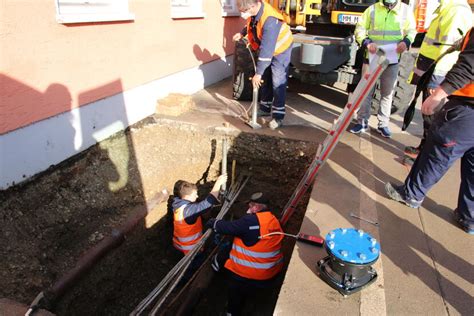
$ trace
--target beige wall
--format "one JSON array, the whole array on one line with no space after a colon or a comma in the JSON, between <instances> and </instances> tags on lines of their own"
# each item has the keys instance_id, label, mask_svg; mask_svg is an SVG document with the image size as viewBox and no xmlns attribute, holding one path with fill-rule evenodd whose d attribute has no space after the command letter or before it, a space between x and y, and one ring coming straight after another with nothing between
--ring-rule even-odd
<instances>
[{"instance_id":1,"label":"beige wall","mask_svg":"<svg viewBox=\"0 0 474 316\"><path fill-rule=\"evenodd\" d=\"M63 25L56 22L54 0L1 0L0 5L0 90L1 97L0 112L0 135L69 110L141 85L183 70L232 54L233 50L232 35L241 29L244 20L234 17L222 18L219 0L203 0L206 17L202 19L174 20L170 19L170 0L129 0L130 11L135 14L135 20L127 22L92 23Z\"/></svg>"}]
</instances>

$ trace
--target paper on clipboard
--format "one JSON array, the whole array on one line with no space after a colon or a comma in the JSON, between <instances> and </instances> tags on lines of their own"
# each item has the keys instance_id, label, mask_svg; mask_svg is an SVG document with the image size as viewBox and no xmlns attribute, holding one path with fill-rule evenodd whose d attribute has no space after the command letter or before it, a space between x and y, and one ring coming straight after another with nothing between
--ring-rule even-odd
<instances>
[{"instance_id":1,"label":"paper on clipboard","mask_svg":"<svg viewBox=\"0 0 474 316\"><path fill-rule=\"evenodd\" d=\"M385 56L386 58L389 62L389 64L394 64L399 62L398 57L399 57L397 51L396 52L397 47L397 43L393 43L391 44L381 45L377 47L379 48L385 52ZM372 64L372 62L376 56L376 54L369 53L369 64Z\"/></svg>"}]
</instances>

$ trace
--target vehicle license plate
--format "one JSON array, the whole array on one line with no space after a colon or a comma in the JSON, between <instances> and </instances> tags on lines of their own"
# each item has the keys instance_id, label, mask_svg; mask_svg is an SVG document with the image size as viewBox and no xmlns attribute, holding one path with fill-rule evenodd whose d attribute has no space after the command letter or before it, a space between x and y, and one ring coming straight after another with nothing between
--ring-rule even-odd
<instances>
[{"instance_id":1,"label":"vehicle license plate","mask_svg":"<svg viewBox=\"0 0 474 316\"><path fill-rule=\"evenodd\" d=\"M350 24L355 25L358 21L360 16L358 15L338 14L338 23L343 24Z\"/></svg>"}]
</instances>

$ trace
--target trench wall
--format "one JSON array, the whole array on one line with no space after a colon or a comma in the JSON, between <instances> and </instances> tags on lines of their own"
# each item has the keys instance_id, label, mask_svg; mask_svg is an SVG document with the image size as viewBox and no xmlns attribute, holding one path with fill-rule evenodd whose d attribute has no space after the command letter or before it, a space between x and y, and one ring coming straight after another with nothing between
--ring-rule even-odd
<instances>
[{"instance_id":1,"label":"trench wall","mask_svg":"<svg viewBox=\"0 0 474 316\"><path fill-rule=\"evenodd\" d=\"M232 160L236 160L237 173L246 172L253 176L236 205L237 211L245 212L245 199L253 192L262 191L271 198L271 207L277 215L283 208L314 155L314 144L242 133L234 130L216 128L204 129L194 125L175 123L160 119L151 118L135 126L125 133L119 133L36 177L31 180L0 193L0 228L0 257L6 259L0 261L0 296L27 304L41 291L47 288L73 266L84 250L91 248L108 235L113 227L119 227L131 214L132 209L141 205L156 192L164 188L171 192L175 182L181 179L199 183L201 198L209 191L220 169L222 137L229 138L229 173ZM157 284L180 258L171 245L172 224L167 216L166 203L158 207L155 213L144 220L119 249L113 251L76 285L53 310L59 315L128 314ZM304 214L304 204L301 212L294 215L296 225L286 228L289 233L297 232Z\"/></svg>"}]
</instances>

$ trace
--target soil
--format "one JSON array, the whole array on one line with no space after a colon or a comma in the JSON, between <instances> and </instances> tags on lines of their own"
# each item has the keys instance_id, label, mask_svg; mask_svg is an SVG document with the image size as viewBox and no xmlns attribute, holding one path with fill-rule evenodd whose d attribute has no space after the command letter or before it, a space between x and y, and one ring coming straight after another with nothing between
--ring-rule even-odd
<instances>
[{"instance_id":1,"label":"soil","mask_svg":"<svg viewBox=\"0 0 474 316\"><path fill-rule=\"evenodd\" d=\"M0 258L0 296L26 304L30 303L39 292L49 288L63 275L73 267L82 254L108 236L114 227L119 227L134 212L156 193L164 188L171 192L175 182L180 179L198 183L200 197L205 197L220 171L222 138L229 140L228 168L230 174L232 160L236 160L237 173L250 173L252 177L234 206L234 219L246 210L242 201L255 191L262 191L270 197L272 210L279 215L315 154L315 144L305 142L247 134L224 128L205 129L192 125L152 117L64 162L51 168L27 182L0 192ZM70 290L49 308L58 315L128 315L135 307L159 282L182 256L171 246L172 223L167 215L166 203L162 203L153 214L140 222L136 230L128 236L125 242L102 260ZM207 296L195 314L223 313L225 309L225 279L218 277L208 290L222 295ZM296 233L301 225L308 194L284 231ZM271 301L261 310L256 303L248 310L253 314L271 314L278 294L278 288L270 295ZM285 244L287 263L294 242Z\"/></svg>"}]
</instances>

